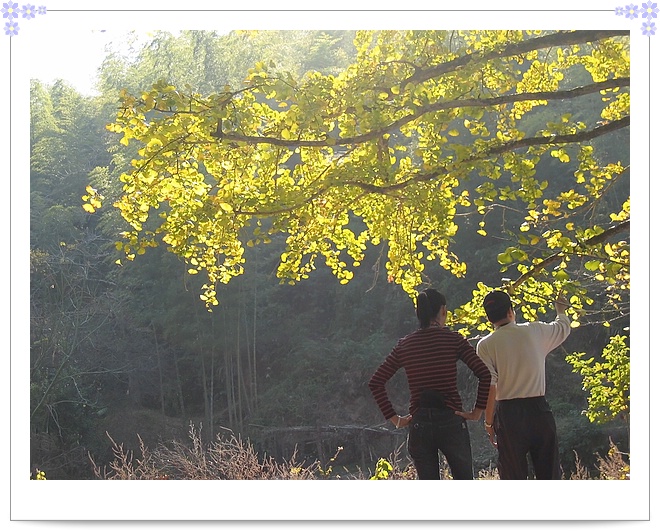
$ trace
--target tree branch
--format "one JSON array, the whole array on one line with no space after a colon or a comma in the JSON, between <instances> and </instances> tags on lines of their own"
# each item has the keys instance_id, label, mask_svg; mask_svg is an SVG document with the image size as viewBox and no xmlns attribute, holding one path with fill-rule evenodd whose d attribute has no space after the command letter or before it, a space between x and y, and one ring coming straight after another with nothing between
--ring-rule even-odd
<instances>
[{"instance_id":1,"label":"tree branch","mask_svg":"<svg viewBox=\"0 0 660 531\"><path fill-rule=\"evenodd\" d=\"M534 137L506 143L488 150L488 155L497 154L525 147L529 147L541 145L562 144L566 144L584 142L626 127L630 125L630 116L610 122L604 125L595 127L594 129L572 134Z\"/></svg>"},{"instance_id":2,"label":"tree branch","mask_svg":"<svg viewBox=\"0 0 660 531\"><path fill-rule=\"evenodd\" d=\"M553 145L585 142L628 126L631 118L627 117L593 129L573 134L536 137L529 138L493 146L466 159L462 162L474 162L487 159L491 156L496 155L526 147L545 145ZM381 186L355 181L344 182L343 184L349 184L360 187L369 192L385 194L400 190L415 182L429 181L450 173L450 169L443 168L431 173L418 174L407 180L387 186Z\"/></svg>"},{"instance_id":3,"label":"tree branch","mask_svg":"<svg viewBox=\"0 0 660 531\"><path fill-rule=\"evenodd\" d=\"M480 62L513 56L544 48L593 42L607 38L629 36L631 32L624 30L598 30L594 31L580 30L581 31L560 32L512 44L499 51L494 51L484 55L468 54L427 69L421 69L402 82L402 86L410 82L420 83L456 70L474 62Z\"/></svg>"},{"instance_id":4,"label":"tree branch","mask_svg":"<svg viewBox=\"0 0 660 531\"><path fill-rule=\"evenodd\" d=\"M563 252L559 252L551 255L535 265L528 271L517 279L509 288L511 292L515 291L524 281L537 275L542 270L554 263L562 259L565 253ZM619 233L629 229L630 221L628 220L614 226L600 234L594 236L583 242L582 245L587 246L591 246L599 244L607 240L613 236Z\"/></svg>"},{"instance_id":5,"label":"tree branch","mask_svg":"<svg viewBox=\"0 0 660 531\"><path fill-rule=\"evenodd\" d=\"M292 148L299 147L324 147L341 146L364 143L381 137L431 112L468 107L488 107L524 101L534 101L561 100L574 98L608 89L626 87L630 85L630 78L617 78L562 91L548 92L522 93L490 98L447 101L438 102L425 107L421 107L415 112L403 117L380 129L353 137L346 138L318 140L287 140L279 138L241 135L218 132L211 134L211 136L229 141L242 142L253 144L261 143Z\"/></svg>"}]
</instances>

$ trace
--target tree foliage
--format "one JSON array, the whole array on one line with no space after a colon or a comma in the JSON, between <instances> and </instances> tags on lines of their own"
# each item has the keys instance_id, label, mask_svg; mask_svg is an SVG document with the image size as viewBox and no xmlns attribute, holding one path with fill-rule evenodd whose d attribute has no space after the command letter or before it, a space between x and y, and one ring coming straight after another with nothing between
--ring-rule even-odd
<instances>
[{"instance_id":1,"label":"tree foliage","mask_svg":"<svg viewBox=\"0 0 660 531\"><path fill-rule=\"evenodd\" d=\"M576 322L596 302L595 319L608 322L627 314L629 199L617 196L627 175L626 161L609 159L599 149L600 138L620 134L629 126L629 51L626 31L527 32L523 31L359 31L355 36L356 61L335 75L309 71L298 77L258 61L241 86L229 86L210 94L193 93L162 80L140 93L122 92L120 110L110 130L121 135L121 143L138 147L131 171L122 174L123 192L114 203L129 226L118 246L129 260L160 244L187 261L189 274L206 274L201 297L209 307L217 304L217 286L242 273L246 247L269 243L277 233L287 239L277 273L281 281L293 283L305 279L323 261L343 284L351 280L369 245L385 245L387 277L411 295L429 279L424 274L428 264L437 264L456 277L465 275L468 263L452 244L464 220L472 220L478 234L502 248L498 258L502 271L512 271L516 278L503 283L524 304L524 317L537 318L560 288L569 292ZM457 322L484 329L480 301L489 287L479 283L472 301L453 314ZM578 121L570 111L577 106L590 109Z\"/></svg>"},{"instance_id":2,"label":"tree foliage","mask_svg":"<svg viewBox=\"0 0 660 531\"><path fill-rule=\"evenodd\" d=\"M584 390L588 392L588 407L585 413L590 421L598 423L608 422L620 416L628 417L630 406L629 388L630 384L630 350L627 344L628 337L617 335L610 338L610 342L603 350L603 360L599 361L592 357L587 358L584 352L567 355L567 360L573 367L574 371L582 376Z\"/></svg>"}]
</instances>

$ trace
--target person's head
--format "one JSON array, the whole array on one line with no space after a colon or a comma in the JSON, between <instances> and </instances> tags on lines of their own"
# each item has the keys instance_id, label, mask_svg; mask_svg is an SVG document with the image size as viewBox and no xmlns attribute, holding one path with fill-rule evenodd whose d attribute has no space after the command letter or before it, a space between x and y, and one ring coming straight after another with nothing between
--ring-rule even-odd
<instances>
[{"instance_id":1,"label":"person's head","mask_svg":"<svg viewBox=\"0 0 660 531\"><path fill-rule=\"evenodd\" d=\"M420 324L421 328L428 328L433 320L434 321L443 308L446 307L446 300L444 295L432 288L427 288L417 295L416 314Z\"/></svg>"},{"instance_id":2,"label":"person's head","mask_svg":"<svg viewBox=\"0 0 660 531\"><path fill-rule=\"evenodd\" d=\"M489 293L484 299L483 304L487 317L491 323L496 323L508 317L508 311L513 309L510 297L507 293L503 291L496 290Z\"/></svg>"}]
</instances>

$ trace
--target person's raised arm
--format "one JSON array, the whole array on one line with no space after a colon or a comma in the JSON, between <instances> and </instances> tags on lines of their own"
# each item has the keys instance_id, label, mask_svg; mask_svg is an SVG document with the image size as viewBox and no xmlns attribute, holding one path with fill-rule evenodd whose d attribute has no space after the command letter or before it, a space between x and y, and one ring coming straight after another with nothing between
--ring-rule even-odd
<instances>
[{"instance_id":1,"label":"person's raised arm","mask_svg":"<svg viewBox=\"0 0 660 531\"><path fill-rule=\"evenodd\" d=\"M566 310L570 305L566 298L565 298L563 294L559 294L557 298L554 303L557 315L566 315Z\"/></svg>"}]
</instances>

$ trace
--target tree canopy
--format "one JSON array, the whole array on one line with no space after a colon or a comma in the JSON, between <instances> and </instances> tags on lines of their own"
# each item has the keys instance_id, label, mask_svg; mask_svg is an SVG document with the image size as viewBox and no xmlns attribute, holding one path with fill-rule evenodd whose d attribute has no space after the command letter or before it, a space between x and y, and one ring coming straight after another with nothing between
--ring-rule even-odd
<instances>
[{"instance_id":1,"label":"tree canopy","mask_svg":"<svg viewBox=\"0 0 660 531\"><path fill-rule=\"evenodd\" d=\"M381 245L388 278L412 295L425 281L425 264L436 263L457 277L465 274L470 261L451 245L459 228L470 227L484 237L494 233L504 245L495 266L513 272L503 285L526 304L527 317L535 317L560 288L569 292L576 316L599 295L598 319L605 322L626 314L629 273L629 196L620 194L627 167L621 153L607 153L598 141L606 135L623 135L629 124L629 39L626 31L358 31L355 38L356 60L344 70L330 75L311 70L296 77L265 62L256 62L241 86L226 86L218 92L201 94L163 79L138 95L123 90L117 120L108 127L127 145L137 145L132 171L122 174L123 190L114 203L130 227L118 244L129 260L160 243L187 262L189 274L207 274L201 297L209 307L217 304L216 286L242 273L245 247L268 243L276 233L287 237L277 274L285 282L303 281L323 260L343 284L351 280L354 268L362 263L367 245ZM473 301L455 313L455 319L473 327L486 286L478 284ZM101 193L90 187L85 208L91 212L100 205Z\"/></svg>"}]
</instances>

